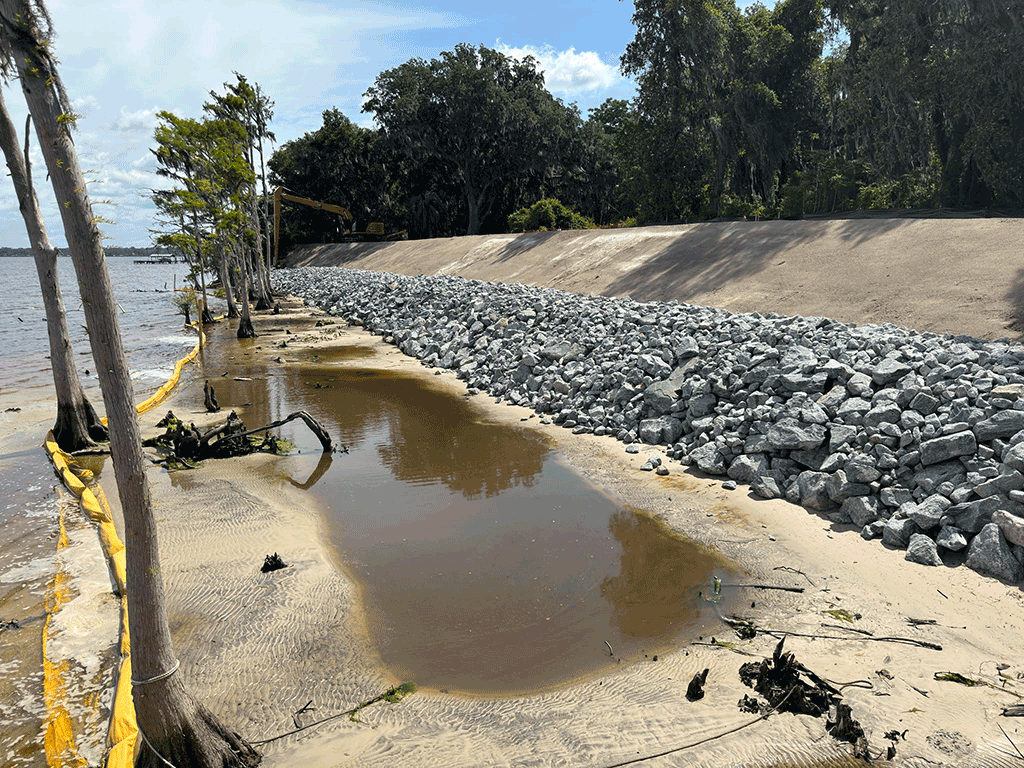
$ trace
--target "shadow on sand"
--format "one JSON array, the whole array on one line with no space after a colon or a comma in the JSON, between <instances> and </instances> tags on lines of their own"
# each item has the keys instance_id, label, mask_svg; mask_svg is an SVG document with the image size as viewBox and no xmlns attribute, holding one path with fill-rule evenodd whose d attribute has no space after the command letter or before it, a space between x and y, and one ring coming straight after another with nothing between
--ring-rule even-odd
<instances>
[{"instance_id":1,"label":"shadow on sand","mask_svg":"<svg viewBox=\"0 0 1024 768\"><path fill-rule=\"evenodd\" d=\"M687 300L692 296L709 293L732 283L753 277L775 261L782 263L789 249L810 244L825 237L838 238L854 246L911 224L911 219L890 219L885 221L871 220L736 222L710 222L691 225L679 237L671 239L664 249L611 284L606 292L610 295L628 295L643 301Z\"/></svg>"}]
</instances>

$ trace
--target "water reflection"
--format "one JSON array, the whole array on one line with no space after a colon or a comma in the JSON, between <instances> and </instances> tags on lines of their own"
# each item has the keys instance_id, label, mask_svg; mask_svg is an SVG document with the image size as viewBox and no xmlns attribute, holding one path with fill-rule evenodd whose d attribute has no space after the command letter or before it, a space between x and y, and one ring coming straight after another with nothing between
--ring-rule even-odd
<instances>
[{"instance_id":1,"label":"water reflection","mask_svg":"<svg viewBox=\"0 0 1024 768\"><path fill-rule=\"evenodd\" d=\"M697 594L711 582L708 575L714 572L718 564L712 554L695 546L684 547L656 521L647 516L627 511L614 513L608 523L609 530L621 546L618 573L603 580L600 585L601 593L613 606L612 621L623 635L640 638L664 636L697 617L707 607Z\"/></svg>"},{"instance_id":2,"label":"water reflection","mask_svg":"<svg viewBox=\"0 0 1024 768\"><path fill-rule=\"evenodd\" d=\"M305 482L300 483L290 477L287 478L292 485L303 490L308 490L314 486L324 475L330 468L333 462L333 458L331 453L323 452L316 466Z\"/></svg>"},{"instance_id":3,"label":"water reflection","mask_svg":"<svg viewBox=\"0 0 1024 768\"><path fill-rule=\"evenodd\" d=\"M470 403L429 387L421 379L385 371L327 367L319 364L250 375L251 381L237 381L231 376L211 381L225 410L247 402L244 419L248 428L268 423L302 407L323 422L333 437L346 446L359 447L368 441L368 434L384 428L387 432L372 439L379 461L399 481L417 484L441 483L471 499L493 496L508 488L521 485L529 487L541 469L549 450L543 438L529 431L481 422ZM284 427L286 437L304 449L315 450L316 443L302 425Z\"/></svg>"},{"instance_id":4,"label":"water reflection","mask_svg":"<svg viewBox=\"0 0 1024 768\"><path fill-rule=\"evenodd\" d=\"M246 402L245 423L252 428L305 408L351 452L326 458L302 423L290 423L281 430L303 452L260 465L272 480L307 489L329 509L325 527L329 540L348 572L359 582L372 639L393 674L424 686L482 692L510 692L537 689L608 666L607 640L626 661L663 650L686 634L698 635L713 617L696 593L723 566L693 545L669 536L650 519L620 509L554 456L545 440L530 430L482 422L471 401L433 389L429 380L386 371L355 369L323 363L262 367L231 338L225 338L207 351L207 370L229 373L213 382L224 409Z\"/></svg>"}]
</instances>

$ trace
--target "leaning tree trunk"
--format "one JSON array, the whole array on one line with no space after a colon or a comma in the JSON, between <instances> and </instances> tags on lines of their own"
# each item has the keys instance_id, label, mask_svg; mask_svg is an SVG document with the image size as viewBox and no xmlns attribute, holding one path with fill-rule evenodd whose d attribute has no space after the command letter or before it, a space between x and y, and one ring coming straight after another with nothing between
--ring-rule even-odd
<instances>
[{"instance_id":1,"label":"leaning tree trunk","mask_svg":"<svg viewBox=\"0 0 1024 768\"><path fill-rule=\"evenodd\" d=\"M57 416L53 431L54 439L62 450L69 452L96 447L96 442L109 440L108 433L82 389L75 365L57 273L57 251L50 243L32 185L28 155L28 124L26 124L26 142L24 156L20 151L14 126L0 91L0 142L5 155L33 252L45 309L49 342L51 366L57 402Z\"/></svg>"},{"instance_id":2,"label":"leaning tree trunk","mask_svg":"<svg viewBox=\"0 0 1024 768\"><path fill-rule=\"evenodd\" d=\"M197 766L201 768L256 764L260 756L238 736L229 732L184 686L171 642L157 541L157 534L130 379L117 322L116 307L101 241L84 180L67 126L70 106L52 59L41 0L0 0L1 31L14 59L47 166L81 290L92 351L109 419L112 459L124 517L127 558L127 595L132 656L133 693L138 727L148 746L143 747L135 766Z\"/></svg>"},{"instance_id":3,"label":"leaning tree trunk","mask_svg":"<svg viewBox=\"0 0 1024 768\"><path fill-rule=\"evenodd\" d=\"M247 263L248 257L243 251L240 256L243 262L241 271L242 283L241 289L242 315L236 334L238 339L255 338L256 334L252 325L249 294L249 284L248 275L249 271Z\"/></svg>"},{"instance_id":4,"label":"leaning tree trunk","mask_svg":"<svg viewBox=\"0 0 1024 768\"><path fill-rule=\"evenodd\" d=\"M268 283L271 271L276 265L272 264L273 246L273 237L270 222L270 215L268 209L268 202L271 198L268 192L264 154L263 140L260 136L257 145L260 162L260 175L263 195L260 206L261 216L264 228L265 256L265 266L268 276ZM272 282L270 295L274 298Z\"/></svg>"},{"instance_id":5,"label":"leaning tree trunk","mask_svg":"<svg viewBox=\"0 0 1024 768\"><path fill-rule=\"evenodd\" d=\"M226 248L222 241L220 245L221 252L219 263L219 269L222 285L224 289L227 306L227 317L231 319L239 317L238 309L234 297L234 290L231 280Z\"/></svg>"},{"instance_id":6,"label":"leaning tree trunk","mask_svg":"<svg viewBox=\"0 0 1024 768\"><path fill-rule=\"evenodd\" d=\"M263 235L261 222L258 212L256 185L254 181L250 186L250 213L252 221L252 226L256 241L254 264L256 276L255 280L257 289L257 310L266 310L272 307L269 291L269 275L264 268L263 253ZM253 166L253 155L252 150L250 146L249 155L250 168Z\"/></svg>"},{"instance_id":7,"label":"leaning tree trunk","mask_svg":"<svg viewBox=\"0 0 1024 768\"><path fill-rule=\"evenodd\" d=\"M201 308L199 320L200 326L210 324L214 322L213 315L209 308L208 295L206 281L206 270L205 257L198 233L200 232L197 213L193 210L193 219L196 233L197 253L197 264L200 277L201 301ZM200 342L202 345L204 335L200 327Z\"/></svg>"}]
</instances>

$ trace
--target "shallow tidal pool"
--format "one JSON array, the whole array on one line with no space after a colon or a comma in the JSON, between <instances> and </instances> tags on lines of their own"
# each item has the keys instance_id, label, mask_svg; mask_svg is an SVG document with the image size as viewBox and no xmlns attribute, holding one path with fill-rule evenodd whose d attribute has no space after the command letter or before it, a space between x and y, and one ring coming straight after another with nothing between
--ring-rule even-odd
<instances>
[{"instance_id":1,"label":"shallow tidal pool","mask_svg":"<svg viewBox=\"0 0 1024 768\"><path fill-rule=\"evenodd\" d=\"M285 352L289 364L262 367L244 344L212 344L204 366L224 411L244 405L246 426L256 427L305 408L350 452L324 456L315 437L298 421L281 429L300 451L269 464L277 480L304 488L327 509L325 524L337 563L359 584L370 638L392 675L428 688L482 694L511 694L548 688L628 662L650 659L708 631L720 607L706 601L713 579L729 574L727 563L713 553L673 535L645 513L620 507L571 469L540 434L527 427L486 422L472 400L439 390L426 377L355 367L367 348L341 348L312 355Z\"/></svg>"}]
</instances>

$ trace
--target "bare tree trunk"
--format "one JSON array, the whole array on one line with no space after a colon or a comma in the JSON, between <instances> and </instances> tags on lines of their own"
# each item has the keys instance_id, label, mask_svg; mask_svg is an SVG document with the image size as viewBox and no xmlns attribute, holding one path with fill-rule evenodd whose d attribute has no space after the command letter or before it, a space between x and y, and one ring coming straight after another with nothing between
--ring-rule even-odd
<instances>
[{"instance_id":1,"label":"bare tree trunk","mask_svg":"<svg viewBox=\"0 0 1024 768\"><path fill-rule=\"evenodd\" d=\"M200 278L201 300L201 307L199 321L200 325L204 325L213 323L214 319L208 305L208 296L206 282L206 271L205 256L203 252L197 213L193 210L193 218L196 234L197 262ZM202 343L203 336L202 329L200 329L200 343Z\"/></svg>"},{"instance_id":2,"label":"bare tree trunk","mask_svg":"<svg viewBox=\"0 0 1024 768\"><path fill-rule=\"evenodd\" d=\"M238 308L235 302L233 286L231 282L230 269L228 263L227 250L222 241L220 247L221 253L219 261L219 268L222 285L224 289L227 305L227 317L233 319L239 316Z\"/></svg>"},{"instance_id":3,"label":"bare tree trunk","mask_svg":"<svg viewBox=\"0 0 1024 768\"><path fill-rule=\"evenodd\" d=\"M251 316L249 294L249 275L248 256L243 251L240 255L243 265L241 270L242 282L241 292L242 310L242 315L237 332L237 338L241 339L248 338L255 338L256 336L251 320Z\"/></svg>"},{"instance_id":4,"label":"bare tree trunk","mask_svg":"<svg viewBox=\"0 0 1024 768\"><path fill-rule=\"evenodd\" d=\"M273 267L272 260L273 247L270 217L267 209L270 198L267 185L263 141L261 136L257 145L260 162L260 175L263 195L260 208L262 222L264 227L265 254L265 262L268 278ZM273 298L272 287L271 283L271 298Z\"/></svg>"},{"instance_id":5,"label":"bare tree trunk","mask_svg":"<svg viewBox=\"0 0 1024 768\"><path fill-rule=\"evenodd\" d=\"M109 419L112 459L124 516L127 554L127 595L132 656L133 692L138 727L150 747L143 747L135 766L162 766L167 763L204 768L257 764L260 756L238 737L230 733L185 689L171 642L157 540L157 528L147 479L129 372L117 322L116 307L98 230L87 189L69 133L70 105L50 54L52 33L41 0L0 0L0 32L17 68L57 200L83 300L92 351Z\"/></svg>"},{"instance_id":6,"label":"bare tree trunk","mask_svg":"<svg viewBox=\"0 0 1024 768\"><path fill-rule=\"evenodd\" d=\"M46 314L52 372L57 402L57 416L53 431L55 441L66 452L95 447L97 442L109 440L108 433L82 389L75 365L57 273L57 251L50 243L32 185L28 155L27 122L25 153L21 154L14 126L0 91L0 141L10 171L33 252Z\"/></svg>"},{"instance_id":7,"label":"bare tree trunk","mask_svg":"<svg viewBox=\"0 0 1024 768\"><path fill-rule=\"evenodd\" d=\"M258 209L256 187L255 180L250 186L250 212L252 223L252 227L256 240L256 247L254 257L255 277L255 283L257 291L257 310L266 310L272 307L269 292L269 273L266 272L263 257L263 232ZM249 166L253 168L253 149L249 147Z\"/></svg>"}]
</instances>

